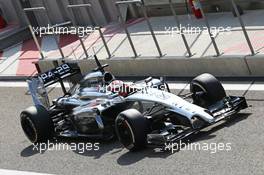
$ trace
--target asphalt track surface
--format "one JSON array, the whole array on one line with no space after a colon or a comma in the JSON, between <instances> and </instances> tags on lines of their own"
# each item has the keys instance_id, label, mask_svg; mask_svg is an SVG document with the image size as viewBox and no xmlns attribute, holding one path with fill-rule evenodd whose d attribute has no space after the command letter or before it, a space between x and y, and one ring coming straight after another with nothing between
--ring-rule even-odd
<instances>
[{"instance_id":1,"label":"asphalt track surface","mask_svg":"<svg viewBox=\"0 0 264 175\"><path fill-rule=\"evenodd\" d=\"M232 119L209 128L203 131L194 137L190 137L190 143L210 144L213 143L231 143L231 150L218 151L214 153L210 150L181 150L172 154L170 151L164 152L157 149L149 148L139 152L131 153L121 147L121 145L116 141L101 143L99 151L86 151L82 154L77 151L66 150L62 151L46 151L42 153L33 149L33 147L25 137L20 126L19 115L22 110L32 104L30 95L26 95L26 88L19 87L13 88L0 88L0 115L0 169L4 169L35 172L55 174L92 174L96 175L107 174L188 174L232 174L243 175L253 174L264 175L264 169L264 91L228 91L229 94L238 95L245 94L249 104L253 107L248 108ZM92 142L84 139L77 140L67 140L67 142ZM58 94L58 89L54 89L51 94ZM186 93L178 90L173 93Z\"/></svg>"}]
</instances>

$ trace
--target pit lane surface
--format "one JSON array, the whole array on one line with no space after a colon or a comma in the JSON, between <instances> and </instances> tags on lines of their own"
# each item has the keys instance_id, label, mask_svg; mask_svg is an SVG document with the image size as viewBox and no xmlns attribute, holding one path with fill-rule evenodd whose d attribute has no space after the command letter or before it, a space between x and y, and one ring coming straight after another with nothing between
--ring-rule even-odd
<instances>
[{"instance_id":1,"label":"pit lane surface","mask_svg":"<svg viewBox=\"0 0 264 175\"><path fill-rule=\"evenodd\" d=\"M20 127L19 115L22 110L32 104L30 95L26 95L26 88L22 87L2 87L0 90L0 111L1 115L0 120L0 169L4 169L55 174L94 174L98 175L103 174L202 174L255 174L264 175L264 119L264 91L249 91L245 90L233 91L228 91L229 94L238 95L245 95L249 104L253 106L245 110L233 119L225 123L221 123L202 132L198 136L190 138L190 142L203 144L208 143L231 143L231 151L217 151L214 155L211 151L199 150L181 150L172 154L171 152L160 152L159 150L150 148L136 153L129 153L126 149L122 149L121 145L116 141L105 143L100 143L100 149L97 151L86 151L83 153L68 150L62 151L51 151L47 150L41 154L33 148L24 135ZM77 140L67 140L67 142L91 142L83 139ZM173 90L177 94L179 93L184 94L187 90ZM54 95L60 92L58 88L50 92Z\"/></svg>"}]
</instances>

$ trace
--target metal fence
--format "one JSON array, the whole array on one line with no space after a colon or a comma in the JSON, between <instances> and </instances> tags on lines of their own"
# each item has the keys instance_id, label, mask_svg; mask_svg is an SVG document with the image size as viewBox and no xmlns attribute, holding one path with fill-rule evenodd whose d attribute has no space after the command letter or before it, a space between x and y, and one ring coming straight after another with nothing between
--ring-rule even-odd
<instances>
[{"instance_id":1,"label":"metal fence","mask_svg":"<svg viewBox=\"0 0 264 175\"><path fill-rule=\"evenodd\" d=\"M121 6L127 6L131 4L135 4L140 7L140 9L146 22L156 48L158 57L163 57L164 54L156 37L156 35L148 16L144 0L128 0L124 1L116 1L115 5L120 18L121 24L125 32L129 42L129 44L133 52L135 58L140 57L135 47L124 18L120 9ZM226 0L234 11L241 26L245 40L251 52L251 56L257 54L253 47L245 26L244 22L241 16L237 5L234 0ZM216 58L222 54L218 47L217 43L210 29L210 24L208 20L207 15L204 11L200 0L195 0L197 1L203 17L204 23L208 29L208 33L214 48ZM89 8L87 9L93 8L91 4L88 3L84 4L80 4L68 5L68 14L70 19L73 26L77 26L72 11L73 8ZM25 14L29 11L33 11L35 12L40 11L45 11L50 22L49 10L46 5L44 0L42 0L44 6L40 7L28 8L24 9ZM181 21L179 19L172 0L167 0L170 7L171 12L173 15L176 25L180 28ZM100 26L96 28L99 29L98 30L109 59L112 57L112 56ZM186 38L185 34L181 30L181 37L189 57L193 57L193 54ZM36 36L32 29L32 27L28 19L27 20L28 24L34 40L39 50L42 59L46 58L45 57L42 52ZM79 39L84 53L87 59L89 56L86 49L84 44L82 38ZM59 46L57 39L54 34L54 38L58 46L62 59L65 58L62 50ZM55 27L57 26L52 26Z\"/></svg>"}]
</instances>

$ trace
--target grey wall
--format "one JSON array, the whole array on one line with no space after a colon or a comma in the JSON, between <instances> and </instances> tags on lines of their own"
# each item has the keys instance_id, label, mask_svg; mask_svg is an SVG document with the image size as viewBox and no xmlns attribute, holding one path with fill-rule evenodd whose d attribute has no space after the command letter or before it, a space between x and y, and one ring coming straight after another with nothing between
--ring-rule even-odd
<instances>
[{"instance_id":1,"label":"grey wall","mask_svg":"<svg viewBox=\"0 0 264 175\"><path fill-rule=\"evenodd\" d=\"M40 11L34 12L35 15L37 19L39 25L41 26L45 26L49 23L47 15L49 15L50 19L50 23L54 25L54 24L58 24L64 22L64 19L60 9L62 8L60 7L59 7L57 2L54 0L45 0L45 2L47 13L43 11L44 12ZM31 6L34 7L44 6L44 5L41 0L30 0Z\"/></svg>"},{"instance_id":2,"label":"grey wall","mask_svg":"<svg viewBox=\"0 0 264 175\"><path fill-rule=\"evenodd\" d=\"M18 16L14 7L12 3L12 1L8 0L0 0L0 7L2 10L4 14L4 16L8 22L18 22L19 20L18 21Z\"/></svg>"},{"instance_id":3,"label":"grey wall","mask_svg":"<svg viewBox=\"0 0 264 175\"><path fill-rule=\"evenodd\" d=\"M14 11L11 11L12 15L12 17L16 18L20 24L21 27L23 27L27 25L26 22L23 11L22 10L21 4L20 4L18 0L11 0L13 8ZM12 10L12 7L11 8Z\"/></svg>"},{"instance_id":4,"label":"grey wall","mask_svg":"<svg viewBox=\"0 0 264 175\"><path fill-rule=\"evenodd\" d=\"M170 9L168 5L168 0L144 0L146 4L148 7L148 15L151 16L171 15L171 13ZM220 5L222 11L230 11L231 4L229 0L199 0L202 1L205 12L213 12L212 5ZM241 6L244 10L263 9L264 7L264 1L262 0L235 0L235 2ZM185 0L173 0L176 4L175 3L175 8L178 14L186 14L186 9Z\"/></svg>"},{"instance_id":5,"label":"grey wall","mask_svg":"<svg viewBox=\"0 0 264 175\"><path fill-rule=\"evenodd\" d=\"M57 3L54 2L54 0L49 0L50 4L51 7L53 3L57 5L52 7L51 10L51 11L55 11L59 14L54 14L52 15L56 15L61 17L57 19L57 23L62 21L66 19L69 19L68 14L69 12L71 16L72 14L72 12L67 9L67 5L72 4L79 4L90 3L92 6L92 8L83 8L73 9L73 14L77 24L82 25L89 25L93 24L93 21L98 24L103 25L107 24L107 21L102 8L100 4L99 0L57 0ZM58 5L59 3L59 7Z\"/></svg>"},{"instance_id":6,"label":"grey wall","mask_svg":"<svg viewBox=\"0 0 264 175\"><path fill-rule=\"evenodd\" d=\"M105 16L102 8L100 2L100 0L91 0L87 1L92 5L91 13L95 19L95 21L98 23L96 24L105 25L107 22L107 20Z\"/></svg>"},{"instance_id":7,"label":"grey wall","mask_svg":"<svg viewBox=\"0 0 264 175\"><path fill-rule=\"evenodd\" d=\"M95 22L99 25L104 25L113 21L117 21L117 16L116 8L114 4L117 0L45 0L47 5L52 24L56 24L64 22L69 20L67 13L67 6L69 3L91 3L93 7L90 11L91 16L95 19ZM4 15L8 21L19 21L23 25L25 25L25 21L21 7L18 0L0 0L0 5L4 11ZM168 0L144 0L148 7L148 16L171 15L168 4ZM77 21L79 25L89 25L93 23L86 8L81 8L83 9L74 10L74 16ZM264 0L236 0L237 3L241 5L245 9L253 9L264 8ZM211 5L218 4L226 11L230 9L230 4L229 0L204 0L204 6L207 11L211 11ZM172 0L176 3L175 5L176 11L180 14L186 13L185 0ZM45 12L34 12L38 22L42 26L47 25L48 21ZM43 6L42 1L40 0L30 0L32 6Z\"/></svg>"},{"instance_id":8,"label":"grey wall","mask_svg":"<svg viewBox=\"0 0 264 175\"><path fill-rule=\"evenodd\" d=\"M108 21L109 22L113 21L117 21L117 12L115 4L116 0L101 0L102 7L105 12L106 12L105 14Z\"/></svg>"}]
</instances>

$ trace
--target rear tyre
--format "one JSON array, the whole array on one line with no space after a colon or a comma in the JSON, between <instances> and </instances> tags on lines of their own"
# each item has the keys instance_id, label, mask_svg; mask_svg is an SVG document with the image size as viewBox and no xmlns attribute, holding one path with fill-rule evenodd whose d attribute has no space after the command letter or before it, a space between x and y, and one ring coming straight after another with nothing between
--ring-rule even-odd
<instances>
[{"instance_id":1,"label":"rear tyre","mask_svg":"<svg viewBox=\"0 0 264 175\"><path fill-rule=\"evenodd\" d=\"M46 109L46 108L40 105L36 105L38 106L33 106L28 108L21 113L20 118L22 128L24 132L27 137L32 143L36 143L45 142L53 136L54 130L54 125L51 118L50 119L49 113Z\"/></svg>"},{"instance_id":2,"label":"rear tyre","mask_svg":"<svg viewBox=\"0 0 264 175\"><path fill-rule=\"evenodd\" d=\"M193 97L194 103L202 106L206 106L214 103L221 100L225 97L226 97L226 93L222 85L213 75L206 73L205 73L193 79L190 85L190 90L193 94Z\"/></svg>"},{"instance_id":3,"label":"rear tyre","mask_svg":"<svg viewBox=\"0 0 264 175\"><path fill-rule=\"evenodd\" d=\"M142 149L146 146L147 142L148 124L148 120L138 111L134 109L129 109L119 114L117 118L116 117L115 126L116 132L120 142L124 145L124 147L131 151L136 151Z\"/></svg>"}]
</instances>

